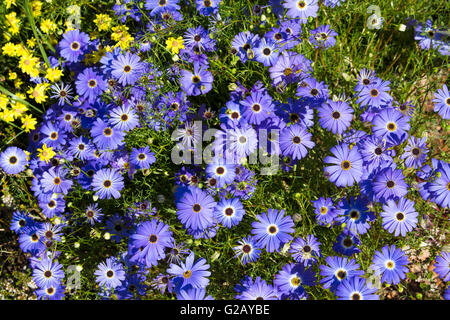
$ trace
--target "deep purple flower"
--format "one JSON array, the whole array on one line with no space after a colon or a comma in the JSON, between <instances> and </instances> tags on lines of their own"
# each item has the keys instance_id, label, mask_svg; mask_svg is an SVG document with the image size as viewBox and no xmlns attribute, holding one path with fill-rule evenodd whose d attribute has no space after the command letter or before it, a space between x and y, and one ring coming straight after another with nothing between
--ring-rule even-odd
<instances>
[{"instance_id":1,"label":"deep purple flower","mask_svg":"<svg viewBox=\"0 0 450 320\"><path fill-rule=\"evenodd\" d=\"M77 30L72 30L68 31L63 35L63 39L59 43L60 49L60 53L63 58L70 62L76 62L80 61L85 52L88 47L90 39L89 35L76 29Z\"/></svg>"}]
</instances>

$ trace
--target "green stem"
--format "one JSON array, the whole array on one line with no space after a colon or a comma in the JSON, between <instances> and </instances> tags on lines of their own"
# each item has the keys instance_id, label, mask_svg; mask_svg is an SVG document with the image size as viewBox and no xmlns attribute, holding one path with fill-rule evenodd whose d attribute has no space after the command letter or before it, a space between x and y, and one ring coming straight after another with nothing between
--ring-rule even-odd
<instances>
[{"instance_id":1,"label":"green stem","mask_svg":"<svg viewBox=\"0 0 450 320\"><path fill-rule=\"evenodd\" d=\"M30 107L34 110L42 114L43 112L36 107L31 104L25 100L24 100L12 93L2 86L0 84L0 91L5 94L10 96L13 100L20 102Z\"/></svg>"},{"instance_id":2,"label":"green stem","mask_svg":"<svg viewBox=\"0 0 450 320\"><path fill-rule=\"evenodd\" d=\"M25 0L25 13L30 23L34 36L35 37L39 47L40 51L47 66L47 68L50 68L50 64L48 58L40 40L40 38L38 35L34 18L32 14L32 12L30 12L29 0Z\"/></svg>"}]
</instances>

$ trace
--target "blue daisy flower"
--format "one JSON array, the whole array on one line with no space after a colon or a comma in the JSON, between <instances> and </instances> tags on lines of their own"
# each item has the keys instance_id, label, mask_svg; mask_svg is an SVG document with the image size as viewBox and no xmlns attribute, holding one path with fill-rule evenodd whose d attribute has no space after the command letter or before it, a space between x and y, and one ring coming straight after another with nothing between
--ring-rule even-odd
<instances>
[{"instance_id":1,"label":"blue daisy flower","mask_svg":"<svg viewBox=\"0 0 450 320\"><path fill-rule=\"evenodd\" d=\"M43 288L47 288L51 286L58 287L61 283L61 281L64 277L64 272L62 269L62 265L55 261L50 260L52 259L43 258L34 266L32 275L34 281L39 287Z\"/></svg>"},{"instance_id":2,"label":"blue daisy flower","mask_svg":"<svg viewBox=\"0 0 450 320\"><path fill-rule=\"evenodd\" d=\"M213 198L207 193L198 188L192 188L183 194L182 198L177 203L177 215L179 219L187 228L198 229L205 229L210 226L214 225L214 209L217 205Z\"/></svg>"},{"instance_id":3,"label":"blue daisy flower","mask_svg":"<svg viewBox=\"0 0 450 320\"><path fill-rule=\"evenodd\" d=\"M93 273L96 277L96 281L100 286L104 286L108 288L115 288L120 286L125 279L125 272L122 264L114 257L109 257L111 258L107 258L105 262L101 262L97 267L97 270Z\"/></svg>"},{"instance_id":4,"label":"blue daisy flower","mask_svg":"<svg viewBox=\"0 0 450 320\"><path fill-rule=\"evenodd\" d=\"M403 235L401 236L406 236L406 233L412 231L416 226L418 222L418 213L416 212L414 207L415 203L403 197L399 199L398 203L396 203L392 200L388 200L386 204L383 206L383 210L380 214L383 220L383 228L396 236Z\"/></svg>"},{"instance_id":5,"label":"blue daisy flower","mask_svg":"<svg viewBox=\"0 0 450 320\"><path fill-rule=\"evenodd\" d=\"M9 147L4 151L0 155L0 167L8 174L17 174L25 170L25 168L28 164L27 156L25 152L21 149L13 146L14 147Z\"/></svg>"},{"instance_id":6,"label":"blue daisy flower","mask_svg":"<svg viewBox=\"0 0 450 320\"><path fill-rule=\"evenodd\" d=\"M379 300L379 296L376 294L377 288L369 288L366 284L366 280L362 278L356 277L352 277L354 278L346 279L341 282L336 291L337 300Z\"/></svg>"},{"instance_id":7,"label":"blue daisy flower","mask_svg":"<svg viewBox=\"0 0 450 320\"><path fill-rule=\"evenodd\" d=\"M297 262L301 263L305 266L311 266L316 263L321 256L320 243L314 235L307 235L305 239L299 237L295 238L293 242L291 243L289 252L290 252L292 256Z\"/></svg>"},{"instance_id":8,"label":"blue daisy flower","mask_svg":"<svg viewBox=\"0 0 450 320\"><path fill-rule=\"evenodd\" d=\"M316 284L315 273L313 270L305 268L304 264L296 263L298 264L291 263L283 266L281 271L276 274L273 283L278 289L281 294L281 298L283 299L287 298L297 300L302 298L306 296L306 292L304 286L313 286Z\"/></svg>"},{"instance_id":9,"label":"blue daisy flower","mask_svg":"<svg viewBox=\"0 0 450 320\"><path fill-rule=\"evenodd\" d=\"M175 276L173 280L176 285L176 291L179 292L182 288L187 289L191 287L196 288L204 288L208 285L209 281L208 277L212 274L209 270L210 265L206 263L206 259L201 258L194 262L195 258L195 255L192 251L186 259L185 263L181 262L180 265L172 264L170 266L166 272Z\"/></svg>"},{"instance_id":10,"label":"blue daisy flower","mask_svg":"<svg viewBox=\"0 0 450 320\"><path fill-rule=\"evenodd\" d=\"M293 239L293 237L289 234L295 232L294 228L294 222L290 216L285 216L285 210L269 209L267 212L260 215L256 215L257 221L252 223L252 233L259 247L263 248L265 247L267 252L279 251L281 246Z\"/></svg>"},{"instance_id":11,"label":"blue daisy flower","mask_svg":"<svg viewBox=\"0 0 450 320\"><path fill-rule=\"evenodd\" d=\"M334 292L341 283L346 279L354 277L358 277L364 274L364 271L358 270L360 266L353 258L349 260L345 257L329 256L324 261L329 265L320 265L320 275L325 277L320 280L320 282L324 289L329 289Z\"/></svg>"},{"instance_id":12,"label":"blue daisy flower","mask_svg":"<svg viewBox=\"0 0 450 320\"><path fill-rule=\"evenodd\" d=\"M248 236L243 238L243 239L238 241L239 245L234 247L233 249L235 253L234 259L239 257L240 260L244 265L255 261L259 258L261 250L257 245L255 240L250 236Z\"/></svg>"},{"instance_id":13,"label":"blue daisy flower","mask_svg":"<svg viewBox=\"0 0 450 320\"><path fill-rule=\"evenodd\" d=\"M343 144L337 145L330 150L334 156L327 156L323 162L333 164L330 166L325 167L324 171L329 180L334 183L339 187L352 186L355 182L359 182L363 173L363 160L357 148L350 148L348 144L342 143Z\"/></svg>"},{"instance_id":14,"label":"blue daisy flower","mask_svg":"<svg viewBox=\"0 0 450 320\"><path fill-rule=\"evenodd\" d=\"M370 268L375 271L375 275L377 276L381 275L381 281L389 283L394 285L400 283L401 280L406 278L406 274L409 270L406 266L409 262L408 258L402 250L394 245L390 246L385 245L380 251L376 251L373 257L373 263Z\"/></svg>"},{"instance_id":15,"label":"blue daisy flower","mask_svg":"<svg viewBox=\"0 0 450 320\"><path fill-rule=\"evenodd\" d=\"M120 197L120 191L124 188L123 178L121 174L115 169L102 169L94 173L91 185L97 196L101 199L109 199L112 197L116 199Z\"/></svg>"},{"instance_id":16,"label":"blue daisy flower","mask_svg":"<svg viewBox=\"0 0 450 320\"><path fill-rule=\"evenodd\" d=\"M239 224L245 214L245 211L242 204L238 198L233 198L227 199L223 198L217 205L214 212L215 219L221 224L228 228L230 228Z\"/></svg>"}]
</instances>

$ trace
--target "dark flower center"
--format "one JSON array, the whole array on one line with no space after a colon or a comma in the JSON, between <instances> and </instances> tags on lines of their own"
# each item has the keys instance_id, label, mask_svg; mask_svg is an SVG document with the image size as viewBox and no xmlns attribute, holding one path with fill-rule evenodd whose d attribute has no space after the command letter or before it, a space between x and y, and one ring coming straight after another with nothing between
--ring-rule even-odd
<instances>
[{"instance_id":1,"label":"dark flower center","mask_svg":"<svg viewBox=\"0 0 450 320\"><path fill-rule=\"evenodd\" d=\"M297 136L294 136L292 140L294 144L299 144L301 142L301 138Z\"/></svg>"},{"instance_id":2,"label":"dark flower center","mask_svg":"<svg viewBox=\"0 0 450 320\"><path fill-rule=\"evenodd\" d=\"M298 3L298 7L302 8L301 9L305 8L306 4L304 1L301 1Z\"/></svg>"},{"instance_id":3,"label":"dark flower center","mask_svg":"<svg viewBox=\"0 0 450 320\"><path fill-rule=\"evenodd\" d=\"M170 280L166 277L163 277L161 280L162 283L167 284L169 281Z\"/></svg>"},{"instance_id":4,"label":"dark flower center","mask_svg":"<svg viewBox=\"0 0 450 320\"><path fill-rule=\"evenodd\" d=\"M305 245L303 248L303 252L308 253L311 251L311 247L309 245Z\"/></svg>"},{"instance_id":5,"label":"dark flower center","mask_svg":"<svg viewBox=\"0 0 450 320\"><path fill-rule=\"evenodd\" d=\"M275 35L274 33L274 38L277 40L281 40L282 39L282 35L280 33L276 33Z\"/></svg>"},{"instance_id":6,"label":"dark flower center","mask_svg":"<svg viewBox=\"0 0 450 320\"><path fill-rule=\"evenodd\" d=\"M275 234L277 231L277 227L272 225L273 226L270 226L268 230L270 234Z\"/></svg>"},{"instance_id":7,"label":"dark flower center","mask_svg":"<svg viewBox=\"0 0 450 320\"><path fill-rule=\"evenodd\" d=\"M49 239L52 239L53 235L53 232L50 230L49 230L45 232L45 237Z\"/></svg>"},{"instance_id":8,"label":"dark flower center","mask_svg":"<svg viewBox=\"0 0 450 320\"><path fill-rule=\"evenodd\" d=\"M419 155L420 153L420 149L418 148L413 148L412 150L412 154L415 156Z\"/></svg>"},{"instance_id":9,"label":"dark flower center","mask_svg":"<svg viewBox=\"0 0 450 320\"><path fill-rule=\"evenodd\" d=\"M140 160L144 160L146 157L147 156L143 153L141 153L138 155L138 159Z\"/></svg>"},{"instance_id":10,"label":"dark flower center","mask_svg":"<svg viewBox=\"0 0 450 320\"><path fill-rule=\"evenodd\" d=\"M52 287L46 289L48 295L52 295L54 292L54 288Z\"/></svg>"},{"instance_id":11,"label":"dark flower center","mask_svg":"<svg viewBox=\"0 0 450 320\"><path fill-rule=\"evenodd\" d=\"M197 213L201 211L201 205L196 203L197 204L194 204L192 208L194 212L195 212Z\"/></svg>"},{"instance_id":12,"label":"dark flower center","mask_svg":"<svg viewBox=\"0 0 450 320\"><path fill-rule=\"evenodd\" d=\"M18 160L17 157L13 156L12 155L9 159L9 163L11 164L15 164Z\"/></svg>"},{"instance_id":13,"label":"dark flower center","mask_svg":"<svg viewBox=\"0 0 450 320\"><path fill-rule=\"evenodd\" d=\"M369 85L370 84L370 80L366 78L367 79L363 79L362 82L364 85Z\"/></svg>"},{"instance_id":14,"label":"dark flower center","mask_svg":"<svg viewBox=\"0 0 450 320\"><path fill-rule=\"evenodd\" d=\"M237 49L235 48L231 48L230 53L233 55L237 54Z\"/></svg>"},{"instance_id":15,"label":"dark flower center","mask_svg":"<svg viewBox=\"0 0 450 320\"><path fill-rule=\"evenodd\" d=\"M361 300L361 297L359 293L353 293L351 297L352 300Z\"/></svg>"},{"instance_id":16,"label":"dark flower center","mask_svg":"<svg viewBox=\"0 0 450 320\"><path fill-rule=\"evenodd\" d=\"M247 43L243 45L243 47L244 51L248 51L251 47L250 44Z\"/></svg>"},{"instance_id":17,"label":"dark flower center","mask_svg":"<svg viewBox=\"0 0 450 320\"><path fill-rule=\"evenodd\" d=\"M55 185L59 185L61 183L61 179L59 177L55 177L53 181L53 182Z\"/></svg>"},{"instance_id":18,"label":"dark flower center","mask_svg":"<svg viewBox=\"0 0 450 320\"><path fill-rule=\"evenodd\" d=\"M204 2L204 6L206 7L210 7L212 5L211 2L212 1L206 0Z\"/></svg>"},{"instance_id":19,"label":"dark flower center","mask_svg":"<svg viewBox=\"0 0 450 320\"><path fill-rule=\"evenodd\" d=\"M374 151L377 156L378 154L378 156L382 154L382 148L380 147L376 147Z\"/></svg>"},{"instance_id":20,"label":"dark flower center","mask_svg":"<svg viewBox=\"0 0 450 320\"><path fill-rule=\"evenodd\" d=\"M389 131L393 131L397 128L396 127L395 123L390 122L390 123L387 124L387 128Z\"/></svg>"},{"instance_id":21,"label":"dark flower center","mask_svg":"<svg viewBox=\"0 0 450 320\"><path fill-rule=\"evenodd\" d=\"M112 278L114 276L114 272L112 270L108 270L106 274L106 275L108 278Z\"/></svg>"},{"instance_id":22,"label":"dark flower center","mask_svg":"<svg viewBox=\"0 0 450 320\"><path fill-rule=\"evenodd\" d=\"M18 224L19 224L20 227L24 227L26 225L26 221L23 219L21 220L20 220Z\"/></svg>"},{"instance_id":23,"label":"dark flower center","mask_svg":"<svg viewBox=\"0 0 450 320\"><path fill-rule=\"evenodd\" d=\"M199 83L200 81L200 77L196 75L192 77L192 82L195 83Z\"/></svg>"},{"instance_id":24,"label":"dark flower center","mask_svg":"<svg viewBox=\"0 0 450 320\"><path fill-rule=\"evenodd\" d=\"M343 279L345 278L347 274L346 271L342 270L340 270L337 274L338 279L342 280Z\"/></svg>"},{"instance_id":25,"label":"dark flower center","mask_svg":"<svg viewBox=\"0 0 450 320\"><path fill-rule=\"evenodd\" d=\"M56 206L56 202L53 200L52 200L48 203L48 207L51 208L55 207Z\"/></svg>"},{"instance_id":26,"label":"dark flower center","mask_svg":"<svg viewBox=\"0 0 450 320\"><path fill-rule=\"evenodd\" d=\"M271 54L271 50L268 48L266 48L262 50L263 54L267 56Z\"/></svg>"},{"instance_id":27,"label":"dark flower center","mask_svg":"<svg viewBox=\"0 0 450 320\"><path fill-rule=\"evenodd\" d=\"M39 236L37 234L33 234L31 237L31 239L33 242L37 242L39 240Z\"/></svg>"},{"instance_id":28,"label":"dark flower center","mask_svg":"<svg viewBox=\"0 0 450 320\"><path fill-rule=\"evenodd\" d=\"M80 44L77 42L75 41L71 43L71 49L75 51L79 49L80 48Z\"/></svg>"},{"instance_id":29,"label":"dark flower center","mask_svg":"<svg viewBox=\"0 0 450 320\"><path fill-rule=\"evenodd\" d=\"M197 34L198 35L195 35L193 39L195 40L193 41L199 42L201 40L201 36Z\"/></svg>"},{"instance_id":30,"label":"dark flower center","mask_svg":"<svg viewBox=\"0 0 450 320\"><path fill-rule=\"evenodd\" d=\"M52 276L52 272L49 270L48 270L44 272L44 276L47 278L50 278Z\"/></svg>"},{"instance_id":31,"label":"dark flower center","mask_svg":"<svg viewBox=\"0 0 450 320\"><path fill-rule=\"evenodd\" d=\"M289 116L290 121L294 123L298 121L300 117L299 116L299 115L295 113L291 113Z\"/></svg>"},{"instance_id":32,"label":"dark flower center","mask_svg":"<svg viewBox=\"0 0 450 320\"><path fill-rule=\"evenodd\" d=\"M85 145L83 144L79 144L78 147L79 150L82 151L85 149Z\"/></svg>"},{"instance_id":33,"label":"dark flower center","mask_svg":"<svg viewBox=\"0 0 450 320\"><path fill-rule=\"evenodd\" d=\"M105 136L111 136L112 134L112 129L110 128L105 128L103 132Z\"/></svg>"},{"instance_id":34,"label":"dark flower center","mask_svg":"<svg viewBox=\"0 0 450 320\"><path fill-rule=\"evenodd\" d=\"M310 91L311 95L315 96L320 92L315 88L314 88Z\"/></svg>"},{"instance_id":35,"label":"dark flower center","mask_svg":"<svg viewBox=\"0 0 450 320\"><path fill-rule=\"evenodd\" d=\"M216 173L220 175L224 174L225 170L223 167L219 167L216 169Z\"/></svg>"},{"instance_id":36,"label":"dark flower center","mask_svg":"<svg viewBox=\"0 0 450 320\"><path fill-rule=\"evenodd\" d=\"M264 298L260 296L259 296L254 299L256 300L264 300Z\"/></svg>"},{"instance_id":37,"label":"dark flower center","mask_svg":"<svg viewBox=\"0 0 450 320\"><path fill-rule=\"evenodd\" d=\"M127 65L123 67L123 69L125 73L129 73L132 69L131 66Z\"/></svg>"},{"instance_id":38,"label":"dark flower center","mask_svg":"<svg viewBox=\"0 0 450 320\"><path fill-rule=\"evenodd\" d=\"M90 218L94 217L94 211L90 210L89 209L86 213L86 216Z\"/></svg>"},{"instance_id":39,"label":"dark flower center","mask_svg":"<svg viewBox=\"0 0 450 320\"><path fill-rule=\"evenodd\" d=\"M249 244L245 244L242 248L242 251L247 254L250 253L252 248L251 247Z\"/></svg>"},{"instance_id":40,"label":"dark flower center","mask_svg":"<svg viewBox=\"0 0 450 320\"><path fill-rule=\"evenodd\" d=\"M122 231L122 225L118 224L116 224L114 228L115 230L115 231L119 232Z\"/></svg>"},{"instance_id":41,"label":"dark flower center","mask_svg":"<svg viewBox=\"0 0 450 320\"><path fill-rule=\"evenodd\" d=\"M160 5L158 6L165 6L167 2L166 0L159 0L158 4Z\"/></svg>"},{"instance_id":42,"label":"dark flower center","mask_svg":"<svg viewBox=\"0 0 450 320\"><path fill-rule=\"evenodd\" d=\"M67 114L64 116L64 120L68 122L72 120L72 115L71 114Z\"/></svg>"},{"instance_id":43,"label":"dark flower center","mask_svg":"<svg viewBox=\"0 0 450 320\"><path fill-rule=\"evenodd\" d=\"M149 242L152 243L156 243L158 239L159 238L155 235L151 235L149 238Z\"/></svg>"},{"instance_id":44,"label":"dark flower center","mask_svg":"<svg viewBox=\"0 0 450 320\"><path fill-rule=\"evenodd\" d=\"M349 215L352 219L356 219L359 218L359 212L355 210L352 210Z\"/></svg>"},{"instance_id":45,"label":"dark flower center","mask_svg":"<svg viewBox=\"0 0 450 320\"><path fill-rule=\"evenodd\" d=\"M242 144L246 143L247 142L247 138L244 136L240 136L239 138L239 142Z\"/></svg>"},{"instance_id":46,"label":"dark flower center","mask_svg":"<svg viewBox=\"0 0 450 320\"><path fill-rule=\"evenodd\" d=\"M346 160L344 160L341 164L342 169L347 170L348 170L351 168L351 164L350 161Z\"/></svg>"},{"instance_id":47,"label":"dark flower center","mask_svg":"<svg viewBox=\"0 0 450 320\"><path fill-rule=\"evenodd\" d=\"M370 91L370 95L373 97L377 97L379 93L377 89L373 89Z\"/></svg>"},{"instance_id":48,"label":"dark flower center","mask_svg":"<svg viewBox=\"0 0 450 320\"><path fill-rule=\"evenodd\" d=\"M110 180L106 180L103 182L103 186L106 188L108 188L112 186L112 181Z\"/></svg>"},{"instance_id":49,"label":"dark flower center","mask_svg":"<svg viewBox=\"0 0 450 320\"><path fill-rule=\"evenodd\" d=\"M261 106L259 104L255 104L252 106L252 110L256 112L259 112L261 110Z\"/></svg>"},{"instance_id":50,"label":"dark flower center","mask_svg":"<svg viewBox=\"0 0 450 320\"><path fill-rule=\"evenodd\" d=\"M209 185L211 186L215 186L217 184L217 180L215 178L211 178L210 180L209 178Z\"/></svg>"},{"instance_id":51,"label":"dark flower center","mask_svg":"<svg viewBox=\"0 0 450 320\"><path fill-rule=\"evenodd\" d=\"M50 134L50 138L53 140L56 140L58 136L58 133L57 132L53 132Z\"/></svg>"},{"instance_id":52,"label":"dark flower center","mask_svg":"<svg viewBox=\"0 0 450 320\"><path fill-rule=\"evenodd\" d=\"M237 112L232 112L231 114L231 118L234 119L238 119L239 117L239 113Z\"/></svg>"},{"instance_id":53,"label":"dark flower center","mask_svg":"<svg viewBox=\"0 0 450 320\"><path fill-rule=\"evenodd\" d=\"M343 245L348 248L349 246L350 248L353 244L353 242L350 238L346 238L345 240L344 238Z\"/></svg>"},{"instance_id":54,"label":"dark flower center","mask_svg":"<svg viewBox=\"0 0 450 320\"><path fill-rule=\"evenodd\" d=\"M396 215L396 219L399 221L400 221L404 220L405 216L402 212L398 212Z\"/></svg>"},{"instance_id":55,"label":"dark flower center","mask_svg":"<svg viewBox=\"0 0 450 320\"><path fill-rule=\"evenodd\" d=\"M332 114L332 117L337 120L337 118L338 120L341 116L340 112L336 111L335 110Z\"/></svg>"},{"instance_id":56,"label":"dark flower center","mask_svg":"<svg viewBox=\"0 0 450 320\"><path fill-rule=\"evenodd\" d=\"M449 105L450 105L450 98L447 98L446 100L446 104Z\"/></svg>"},{"instance_id":57,"label":"dark flower center","mask_svg":"<svg viewBox=\"0 0 450 320\"><path fill-rule=\"evenodd\" d=\"M122 122L123 121L127 121L129 117L128 116L127 114L123 114L121 117Z\"/></svg>"},{"instance_id":58,"label":"dark flower center","mask_svg":"<svg viewBox=\"0 0 450 320\"><path fill-rule=\"evenodd\" d=\"M234 212L233 208L226 208L225 213L225 215L230 216L231 216L235 213Z\"/></svg>"},{"instance_id":59,"label":"dark flower center","mask_svg":"<svg viewBox=\"0 0 450 320\"><path fill-rule=\"evenodd\" d=\"M97 83L97 81L93 79L92 79L88 81L88 85L91 89L92 88L96 87Z\"/></svg>"},{"instance_id":60,"label":"dark flower center","mask_svg":"<svg viewBox=\"0 0 450 320\"><path fill-rule=\"evenodd\" d=\"M391 180L390 180L386 182L386 186L391 189L392 188L395 186L395 182Z\"/></svg>"}]
</instances>

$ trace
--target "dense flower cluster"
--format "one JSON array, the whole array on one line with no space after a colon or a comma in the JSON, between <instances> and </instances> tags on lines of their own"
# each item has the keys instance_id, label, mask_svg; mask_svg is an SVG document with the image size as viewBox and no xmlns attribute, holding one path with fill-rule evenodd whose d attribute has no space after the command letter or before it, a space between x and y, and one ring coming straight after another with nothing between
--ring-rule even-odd
<instances>
[{"instance_id":1,"label":"dense flower cluster","mask_svg":"<svg viewBox=\"0 0 450 320\"><path fill-rule=\"evenodd\" d=\"M42 116L42 122L25 125L31 139L28 148L8 147L0 155L0 167L6 174L16 175L30 168L31 190L40 208L33 213L22 210L14 211L11 228L18 235L21 249L31 255L30 264L39 299L63 299L66 293L59 249L65 235L75 230L71 194L89 194L82 218L77 217L77 225L104 228L113 243L125 243L127 249L98 263L92 275L100 288L99 297L126 299L142 297L149 290L173 294L179 299L214 299L208 293L208 285L214 275L208 260L176 237L185 232L193 241L215 239L221 228L233 232L248 218L250 227L232 249L234 260L245 265L256 263L264 255L284 254L291 258L273 277L272 285L260 277L244 276L235 287L235 299L307 299L309 286L319 286L334 293L338 299L379 299L378 295L354 257L361 252L362 238L378 220L387 233L404 237L418 227L418 215L411 194L417 191L423 199L444 208L450 207L450 164L430 156L426 135L414 136L410 125L415 106L398 103L391 94L391 82L378 76L374 70L364 68L359 71L353 91L336 97L330 84L314 76L315 63L298 50L298 45L307 40L316 51L332 50L340 36L329 24L307 30L307 19L316 17L321 11L318 0L270 0L272 13L279 17L278 24L264 29L238 32L227 45L229 53L240 66L258 65L266 74L269 83L260 80L247 87L238 81L230 86L230 98L216 110L206 103L217 92L221 74L213 71L218 59L215 55L219 45L219 22L227 21L219 13L222 0L196 0L192 9L208 23L195 25L164 39L158 33L182 20L187 5L177 0L126 1L112 8L122 23L131 20L141 27L136 33L128 33L126 25L112 27L109 15L97 14L98 30L112 30L113 45L106 39L94 37L77 28L65 32L48 58L51 70L59 70L62 74L39 75L39 61L28 53L3 47L4 51L20 59L19 64L36 85L31 94L38 103L48 89L52 103ZM320 169L320 179L337 190L334 196L314 195L309 201L314 211L315 223L322 228L339 230L339 236L330 243L331 254L314 234L299 234L295 220L280 202L280 208L250 209L248 204L258 189L259 172L247 163L252 155L261 154L280 166L275 173L292 172L324 144L313 135L319 130L337 137L322 161L314 165ZM203 153L202 135L211 128L216 129L212 146L212 160L205 164L180 163L174 176L175 210L170 218L160 216L149 200L123 206L114 212L104 204L121 199L128 184L157 167L164 155L149 142L136 144L136 132L148 129L161 135L168 130L173 131L175 150L191 154ZM405 252L394 245L383 244L374 253L371 268L383 283L397 284L406 277L409 261ZM442 55L448 55L448 45L428 21L416 27L415 38L422 49L437 48ZM445 121L450 118L450 94L444 84L434 95L434 109ZM445 281L449 280L448 254L443 251L437 259L436 271ZM162 46L174 64L159 65L152 52ZM326 0L322 4L333 9L344 1ZM159 273L147 286L149 270L156 267ZM420 182L410 183L412 175Z\"/></svg>"}]
</instances>

